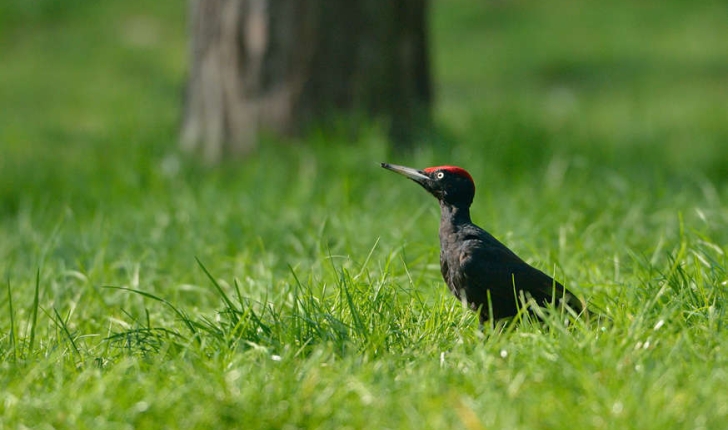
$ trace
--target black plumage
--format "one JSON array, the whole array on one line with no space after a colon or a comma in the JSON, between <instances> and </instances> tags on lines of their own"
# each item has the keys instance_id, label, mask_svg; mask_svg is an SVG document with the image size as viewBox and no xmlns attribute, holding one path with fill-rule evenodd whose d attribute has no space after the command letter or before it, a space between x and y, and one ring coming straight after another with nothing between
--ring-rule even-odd
<instances>
[{"instance_id":1,"label":"black plumage","mask_svg":"<svg viewBox=\"0 0 728 430\"><path fill-rule=\"evenodd\" d=\"M451 166L430 167L423 170L383 163L382 167L403 175L418 183L439 200L441 211L439 234L441 250L440 255L441 273L451 292L458 298L466 301L471 309L479 313L481 323L487 320L514 316L529 298L541 306L551 303L557 305L565 303L576 312L582 312L583 304L562 285L543 272L529 265L503 244L486 231L471 222L470 208L475 192L475 186L470 174L462 168Z\"/></svg>"}]
</instances>

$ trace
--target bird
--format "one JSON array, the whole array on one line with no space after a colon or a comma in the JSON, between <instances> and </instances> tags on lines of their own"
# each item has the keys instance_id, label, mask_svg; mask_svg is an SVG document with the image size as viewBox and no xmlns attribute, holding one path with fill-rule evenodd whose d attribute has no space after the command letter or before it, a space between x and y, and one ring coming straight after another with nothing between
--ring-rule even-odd
<instances>
[{"instance_id":1,"label":"bird","mask_svg":"<svg viewBox=\"0 0 728 430\"><path fill-rule=\"evenodd\" d=\"M381 167L402 175L419 184L439 201L441 213L439 229L441 274L451 292L478 314L481 328L486 321L493 321L515 316L523 306L532 311L527 305L532 299L538 306L555 305L566 305L578 314L586 311L585 307L578 298L550 276L527 263L492 235L471 221L470 210L475 194L475 185L472 177L464 168L448 165L429 167L420 170L395 164L381 163Z\"/></svg>"}]
</instances>

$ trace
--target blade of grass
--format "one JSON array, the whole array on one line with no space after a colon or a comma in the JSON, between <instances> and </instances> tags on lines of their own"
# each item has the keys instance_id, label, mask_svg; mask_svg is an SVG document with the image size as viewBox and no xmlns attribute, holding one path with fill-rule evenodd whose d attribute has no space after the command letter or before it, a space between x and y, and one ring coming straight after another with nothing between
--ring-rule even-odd
<instances>
[{"instance_id":1,"label":"blade of grass","mask_svg":"<svg viewBox=\"0 0 728 430\"><path fill-rule=\"evenodd\" d=\"M293 290L292 317L292 330L295 334L295 338L301 338L302 336L300 322L301 318L300 313L300 305L298 295L300 290L302 290L303 286L294 269L291 265L287 265L293 277L295 282Z\"/></svg>"},{"instance_id":2,"label":"blade of grass","mask_svg":"<svg viewBox=\"0 0 728 430\"><path fill-rule=\"evenodd\" d=\"M51 319L56 325L58 327L63 331L70 342L72 347L74 351L78 356L79 360L83 361L83 358L77 346L73 337L68 329L67 321L63 320L63 319L58 312L56 308L52 308L56 317Z\"/></svg>"},{"instance_id":3,"label":"blade of grass","mask_svg":"<svg viewBox=\"0 0 728 430\"><path fill-rule=\"evenodd\" d=\"M380 241L380 237L377 237L377 238L374 244L371 248L367 256L362 264L359 273L353 278L355 279L359 279L364 273L373 254L376 249L377 248Z\"/></svg>"},{"instance_id":4,"label":"blade of grass","mask_svg":"<svg viewBox=\"0 0 728 430\"><path fill-rule=\"evenodd\" d=\"M38 311L39 305L39 282L40 270L38 267L37 271L33 304L31 310L30 338L28 348L28 354L32 353L34 345L36 328Z\"/></svg>"},{"instance_id":5,"label":"blade of grass","mask_svg":"<svg viewBox=\"0 0 728 430\"><path fill-rule=\"evenodd\" d=\"M352 296L349 291L347 279L346 280L347 273L342 269L340 280L340 285L341 289L344 293L352 318L354 326L360 335L366 336L366 333L364 324L360 314L355 304Z\"/></svg>"},{"instance_id":6,"label":"blade of grass","mask_svg":"<svg viewBox=\"0 0 728 430\"><path fill-rule=\"evenodd\" d=\"M225 303L229 310L236 312L240 312L235 307L233 303L229 298L222 288L219 284L199 259L200 258L194 257L200 267L206 275L218 292Z\"/></svg>"},{"instance_id":7,"label":"blade of grass","mask_svg":"<svg viewBox=\"0 0 728 430\"><path fill-rule=\"evenodd\" d=\"M10 323L10 334L9 332L10 340L10 347L12 351L13 361L17 361L17 345L15 329L14 313L12 295L10 281L8 276L7 283L7 288L8 300Z\"/></svg>"}]
</instances>

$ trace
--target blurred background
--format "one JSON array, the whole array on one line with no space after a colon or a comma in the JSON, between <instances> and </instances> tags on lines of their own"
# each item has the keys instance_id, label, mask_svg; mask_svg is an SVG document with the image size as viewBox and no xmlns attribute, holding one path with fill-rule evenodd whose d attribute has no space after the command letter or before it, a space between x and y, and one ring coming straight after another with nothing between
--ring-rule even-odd
<instances>
[{"instance_id":1,"label":"blurred background","mask_svg":"<svg viewBox=\"0 0 728 430\"><path fill-rule=\"evenodd\" d=\"M0 369L0 428L161 428L226 428L243 421L247 427L396 428L566 428L564 421L586 428L726 428L728 267L728 5L723 1L645 0L0 0ZM417 185L379 167L382 161L417 167L452 164L467 168L477 184L472 218L528 262L556 278L612 321L602 326L577 322L565 330L552 313L545 323L510 324L481 333L473 313L465 312L444 286L438 262L439 205Z\"/></svg>"},{"instance_id":2,"label":"blurred background","mask_svg":"<svg viewBox=\"0 0 728 430\"><path fill-rule=\"evenodd\" d=\"M382 122L376 117L334 120L326 127L311 126L301 130L255 134L255 149L238 158L223 157L222 171L256 168L275 159L282 168L299 163L281 161L302 156L326 166L323 156L351 160L340 165L368 175L380 175L370 165L389 155L402 164L425 162L466 164L482 179L515 181L535 175L534 184L550 177L560 187L567 166L614 169L640 181L646 178L703 178L721 186L728 177L728 47L725 41L728 10L723 2L646 1L576 2L432 0L426 9L426 52L430 85L423 102L430 126L418 130L409 142L410 156L392 152L391 123L403 118L390 108ZM95 208L102 201L131 203L156 190L174 190L174 177L196 178L211 174L195 156L180 155L180 136L185 117L189 81L194 77L189 2L168 0L155 2L108 0L89 2L77 0L5 0L0 7L0 215L11 216L26 206L57 204ZM359 159L367 168L352 167ZM369 4L376 15L376 1ZM425 2L409 2L420 8Z\"/></svg>"}]
</instances>

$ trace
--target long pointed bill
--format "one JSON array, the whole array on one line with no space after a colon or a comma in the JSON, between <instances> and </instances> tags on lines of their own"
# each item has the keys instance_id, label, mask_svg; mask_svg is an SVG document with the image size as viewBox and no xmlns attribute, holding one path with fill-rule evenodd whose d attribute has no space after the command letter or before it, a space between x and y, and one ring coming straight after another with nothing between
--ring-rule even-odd
<instances>
[{"instance_id":1,"label":"long pointed bill","mask_svg":"<svg viewBox=\"0 0 728 430\"><path fill-rule=\"evenodd\" d=\"M386 163L381 163L381 167L392 171L398 173L411 179L416 182L421 183L430 179L428 176L424 175L421 171L411 168L403 166Z\"/></svg>"}]
</instances>

